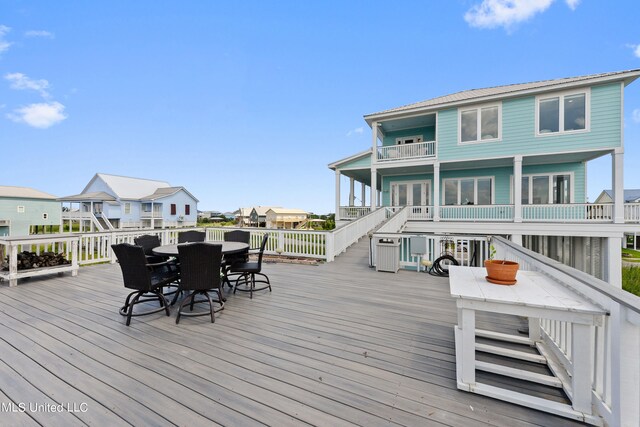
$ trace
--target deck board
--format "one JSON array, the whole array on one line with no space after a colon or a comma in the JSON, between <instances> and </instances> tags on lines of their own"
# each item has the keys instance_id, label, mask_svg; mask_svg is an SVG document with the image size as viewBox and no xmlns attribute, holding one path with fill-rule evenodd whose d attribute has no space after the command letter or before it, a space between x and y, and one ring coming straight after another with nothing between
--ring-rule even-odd
<instances>
[{"instance_id":1,"label":"deck board","mask_svg":"<svg viewBox=\"0 0 640 427\"><path fill-rule=\"evenodd\" d=\"M573 426L582 424L530 409L456 390L453 327L456 321L455 300L449 296L448 279L415 272L379 273L367 266L367 242L361 241L331 263L320 265L264 264L264 269L273 282L273 292L257 292L251 301L247 294L229 295L226 308L211 325L207 317L185 318L176 326L174 317L159 313L133 319L129 328L118 311L126 295L118 265L100 265L82 268L78 276L51 276L21 281L18 287L0 286L0 325L3 356L0 365L1 398L3 402L62 402L87 403L87 413L5 413L2 420L12 425L255 425L470 426ZM483 315L478 316L478 326L511 333L523 323L515 317ZM532 385L530 393L545 394L544 389Z\"/></svg>"}]
</instances>

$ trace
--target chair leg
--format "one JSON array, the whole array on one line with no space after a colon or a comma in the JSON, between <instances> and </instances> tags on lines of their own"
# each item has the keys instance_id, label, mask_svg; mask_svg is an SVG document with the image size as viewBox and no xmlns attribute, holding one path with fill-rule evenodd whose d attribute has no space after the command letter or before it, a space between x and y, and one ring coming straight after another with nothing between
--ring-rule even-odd
<instances>
[{"instance_id":1,"label":"chair leg","mask_svg":"<svg viewBox=\"0 0 640 427\"><path fill-rule=\"evenodd\" d=\"M127 315L126 325L130 327L131 320L133 313L133 308L134 306L137 302L142 294L141 292L138 292L132 300L128 310Z\"/></svg>"},{"instance_id":2,"label":"chair leg","mask_svg":"<svg viewBox=\"0 0 640 427\"><path fill-rule=\"evenodd\" d=\"M207 297L209 303L210 309L211 319L211 323L214 323L215 321L214 312L214 308L212 300L208 292L204 290L203 294Z\"/></svg>"}]
</instances>

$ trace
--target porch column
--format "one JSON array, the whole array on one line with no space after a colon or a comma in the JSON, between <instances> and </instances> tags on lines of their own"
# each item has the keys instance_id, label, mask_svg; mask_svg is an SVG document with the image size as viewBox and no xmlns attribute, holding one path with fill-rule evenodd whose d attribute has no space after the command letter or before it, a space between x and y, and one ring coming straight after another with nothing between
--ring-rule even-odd
<instances>
[{"instance_id":1,"label":"porch column","mask_svg":"<svg viewBox=\"0 0 640 427\"><path fill-rule=\"evenodd\" d=\"M339 170L337 169L336 168L335 175L335 220L337 221L341 219L340 216L340 179L341 175Z\"/></svg>"},{"instance_id":2,"label":"porch column","mask_svg":"<svg viewBox=\"0 0 640 427\"><path fill-rule=\"evenodd\" d=\"M602 250L602 258L603 280L604 280L615 287L622 288L622 238L618 237L609 237L604 239L604 244Z\"/></svg>"},{"instance_id":3,"label":"porch column","mask_svg":"<svg viewBox=\"0 0 640 427\"><path fill-rule=\"evenodd\" d=\"M151 204L151 229L155 229L155 220L154 209L154 205L152 201Z\"/></svg>"},{"instance_id":4,"label":"porch column","mask_svg":"<svg viewBox=\"0 0 640 427\"><path fill-rule=\"evenodd\" d=\"M352 177L350 177L350 183L349 202L349 206L354 206L354 201L355 197L354 192L354 178Z\"/></svg>"},{"instance_id":5,"label":"porch column","mask_svg":"<svg viewBox=\"0 0 640 427\"><path fill-rule=\"evenodd\" d=\"M362 183L361 184L361 206L364 207L366 206L366 186L364 182Z\"/></svg>"},{"instance_id":6,"label":"porch column","mask_svg":"<svg viewBox=\"0 0 640 427\"><path fill-rule=\"evenodd\" d=\"M378 200L377 189L377 170L373 167L372 166L371 173L371 184L370 193L371 209L372 211L376 209L378 205L377 200Z\"/></svg>"},{"instance_id":7,"label":"porch column","mask_svg":"<svg viewBox=\"0 0 640 427\"><path fill-rule=\"evenodd\" d=\"M372 155L371 160L372 168L375 163L377 163L377 153L378 133L379 131L378 126L378 122L373 122L372 125Z\"/></svg>"},{"instance_id":8,"label":"porch column","mask_svg":"<svg viewBox=\"0 0 640 427\"><path fill-rule=\"evenodd\" d=\"M624 194L623 171L623 152L622 148L617 148L612 154L612 183L614 204L613 209L613 213L614 223L624 223Z\"/></svg>"},{"instance_id":9,"label":"porch column","mask_svg":"<svg viewBox=\"0 0 640 427\"><path fill-rule=\"evenodd\" d=\"M433 201L433 221L435 222L440 221L440 167L439 162L435 162L433 166L433 197L432 195Z\"/></svg>"},{"instance_id":10,"label":"porch column","mask_svg":"<svg viewBox=\"0 0 640 427\"><path fill-rule=\"evenodd\" d=\"M514 156L514 178L513 182L514 188L513 194L514 194L514 215L513 222L522 222L522 160L523 160L522 156Z\"/></svg>"}]
</instances>

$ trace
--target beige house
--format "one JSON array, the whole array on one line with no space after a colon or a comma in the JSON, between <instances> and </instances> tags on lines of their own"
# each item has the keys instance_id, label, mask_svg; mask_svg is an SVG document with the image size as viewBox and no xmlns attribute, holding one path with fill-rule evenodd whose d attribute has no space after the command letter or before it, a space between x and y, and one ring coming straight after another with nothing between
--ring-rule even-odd
<instances>
[{"instance_id":1,"label":"beige house","mask_svg":"<svg viewBox=\"0 0 640 427\"><path fill-rule=\"evenodd\" d=\"M307 222L309 213L300 209L282 208L278 208L274 207L267 210L266 215L266 224L267 228L280 229L292 229L297 228Z\"/></svg>"}]
</instances>

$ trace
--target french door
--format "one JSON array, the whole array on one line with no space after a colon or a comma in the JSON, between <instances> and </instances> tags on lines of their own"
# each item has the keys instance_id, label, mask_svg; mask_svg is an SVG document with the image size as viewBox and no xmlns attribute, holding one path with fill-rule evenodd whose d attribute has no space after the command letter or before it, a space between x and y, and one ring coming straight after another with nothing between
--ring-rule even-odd
<instances>
[{"instance_id":1,"label":"french door","mask_svg":"<svg viewBox=\"0 0 640 427\"><path fill-rule=\"evenodd\" d=\"M430 183L429 181L412 181L410 182L395 182L391 183L391 206L427 206L431 198Z\"/></svg>"}]
</instances>

